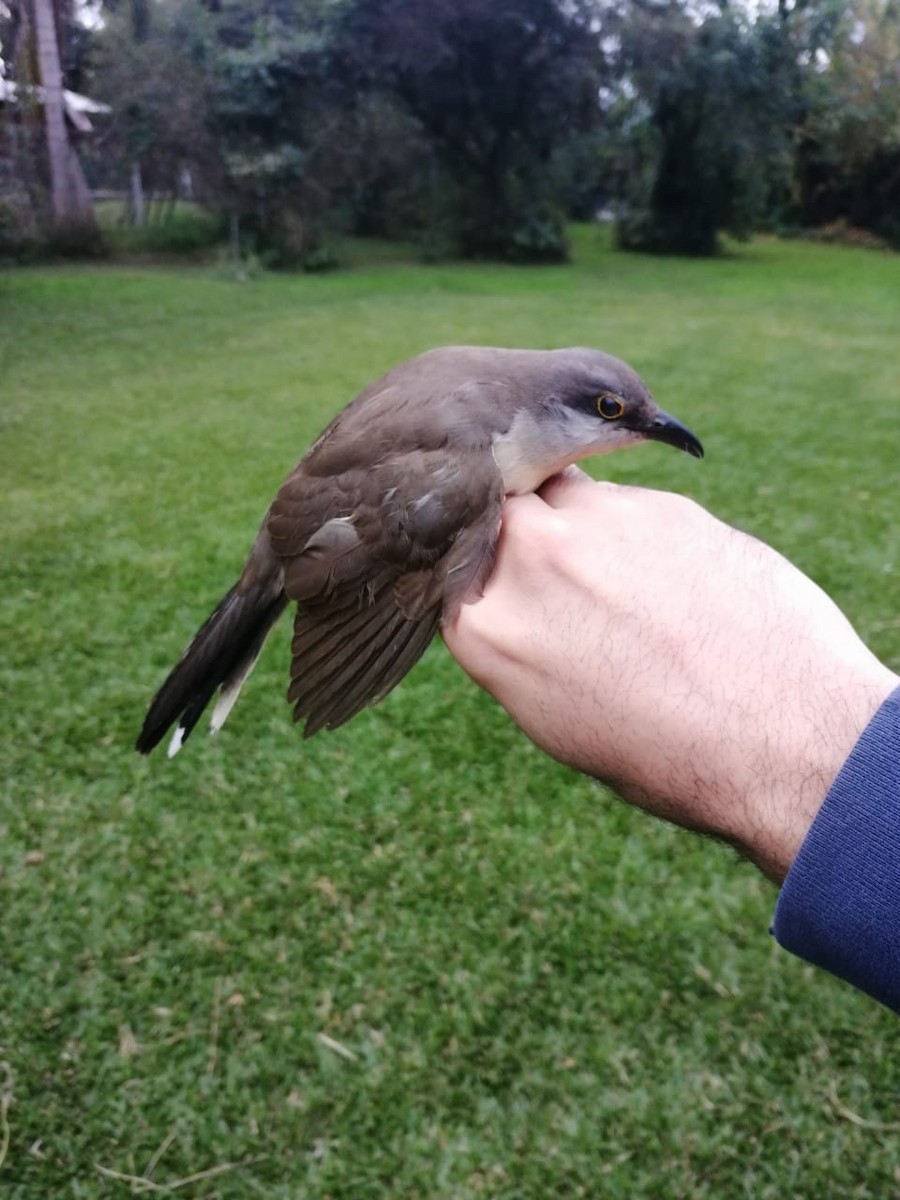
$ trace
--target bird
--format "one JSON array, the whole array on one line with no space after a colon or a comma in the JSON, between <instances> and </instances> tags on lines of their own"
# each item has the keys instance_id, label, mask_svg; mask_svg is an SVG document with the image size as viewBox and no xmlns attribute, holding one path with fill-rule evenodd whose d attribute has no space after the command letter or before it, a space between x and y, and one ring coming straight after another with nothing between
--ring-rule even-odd
<instances>
[{"instance_id":1,"label":"bird","mask_svg":"<svg viewBox=\"0 0 900 1200\"><path fill-rule=\"evenodd\" d=\"M290 602L295 604L288 697L295 721L305 721L304 738L337 727L386 696L413 667L444 622L454 622L462 604L479 598L493 566L505 496L531 492L573 462L647 440L667 443L700 459L703 445L688 428L658 407L645 383L627 363L596 348L513 349L447 345L403 361L363 390L334 418L295 466L270 505L239 577L201 627L149 705L135 748L147 755L175 725L167 750L170 758L179 751L216 693L209 731L219 731L258 658L267 635Z\"/></svg>"}]
</instances>

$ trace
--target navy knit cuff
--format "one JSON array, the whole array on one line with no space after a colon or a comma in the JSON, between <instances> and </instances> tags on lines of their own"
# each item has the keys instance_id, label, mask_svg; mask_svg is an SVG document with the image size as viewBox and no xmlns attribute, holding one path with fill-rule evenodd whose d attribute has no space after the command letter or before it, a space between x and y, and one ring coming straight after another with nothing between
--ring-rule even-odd
<instances>
[{"instance_id":1,"label":"navy knit cuff","mask_svg":"<svg viewBox=\"0 0 900 1200\"><path fill-rule=\"evenodd\" d=\"M835 780L787 876L778 899L772 931L782 947L845 980L900 1013L900 687L890 695L868 725Z\"/></svg>"}]
</instances>

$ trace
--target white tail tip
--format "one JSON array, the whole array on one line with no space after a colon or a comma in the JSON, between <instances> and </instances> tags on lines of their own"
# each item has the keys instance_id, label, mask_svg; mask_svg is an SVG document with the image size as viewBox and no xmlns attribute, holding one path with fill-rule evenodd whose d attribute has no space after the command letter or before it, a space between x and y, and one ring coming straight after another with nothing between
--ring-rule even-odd
<instances>
[{"instance_id":1,"label":"white tail tip","mask_svg":"<svg viewBox=\"0 0 900 1200\"><path fill-rule=\"evenodd\" d=\"M210 734L213 735L218 732L226 720L238 697L245 675L242 675L235 684L226 690L221 691L214 708L210 723Z\"/></svg>"},{"instance_id":2,"label":"white tail tip","mask_svg":"<svg viewBox=\"0 0 900 1200\"><path fill-rule=\"evenodd\" d=\"M183 726L178 726L171 737L167 750L167 756L170 760L177 754L183 745L185 730Z\"/></svg>"},{"instance_id":3,"label":"white tail tip","mask_svg":"<svg viewBox=\"0 0 900 1200\"><path fill-rule=\"evenodd\" d=\"M221 688L210 720L210 735L217 733L224 723L238 699L242 686L253 669L259 657L261 646L254 656L244 664L239 674L226 685Z\"/></svg>"}]
</instances>

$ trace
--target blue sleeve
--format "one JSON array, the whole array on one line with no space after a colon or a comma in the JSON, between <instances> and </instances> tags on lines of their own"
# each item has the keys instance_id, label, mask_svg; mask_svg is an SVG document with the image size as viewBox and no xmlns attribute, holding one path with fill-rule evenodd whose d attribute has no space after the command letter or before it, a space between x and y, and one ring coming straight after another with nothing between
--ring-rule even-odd
<instances>
[{"instance_id":1,"label":"blue sleeve","mask_svg":"<svg viewBox=\"0 0 900 1200\"><path fill-rule=\"evenodd\" d=\"M783 947L859 988L892 1009L900 1013L900 691L891 694L867 726L833 784L789 872L778 899L772 932Z\"/></svg>"}]
</instances>

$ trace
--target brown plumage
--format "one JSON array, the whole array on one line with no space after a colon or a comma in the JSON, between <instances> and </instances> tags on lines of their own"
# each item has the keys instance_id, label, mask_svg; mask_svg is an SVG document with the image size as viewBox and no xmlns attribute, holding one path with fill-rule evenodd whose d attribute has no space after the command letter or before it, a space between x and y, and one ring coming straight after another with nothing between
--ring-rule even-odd
<instances>
[{"instance_id":1,"label":"brown plumage","mask_svg":"<svg viewBox=\"0 0 900 1200\"><path fill-rule=\"evenodd\" d=\"M504 493L527 490L578 457L651 436L699 454L697 439L656 407L643 384L626 364L596 351L517 351L452 346L408 360L366 389L331 422L284 483L271 505L239 579L204 624L152 702L136 745L147 754L178 721L169 754L177 752L217 690L220 694L212 719L213 732L223 723L273 624L290 601L296 602L289 699L307 737L324 728L334 729L388 693L419 659L444 618L452 620L462 603L479 595L492 567ZM620 398L623 410L615 419L598 416L596 401L600 395Z\"/></svg>"}]
</instances>

